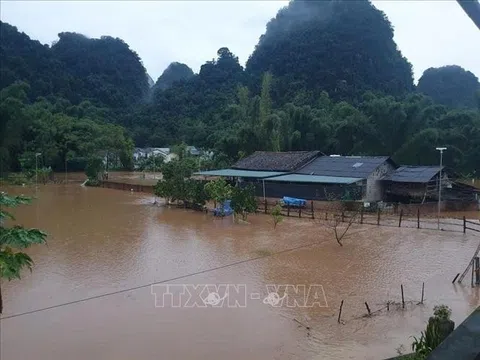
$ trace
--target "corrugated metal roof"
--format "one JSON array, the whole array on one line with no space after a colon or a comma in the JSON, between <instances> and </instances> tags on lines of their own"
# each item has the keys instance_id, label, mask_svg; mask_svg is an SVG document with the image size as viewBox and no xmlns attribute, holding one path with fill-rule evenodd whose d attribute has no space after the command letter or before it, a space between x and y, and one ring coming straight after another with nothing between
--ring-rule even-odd
<instances>
[{"instance_id":1,"label":"corrugated metal roof","mask_svg":"<svg viewBox=\"0 0 480 360\"><path fill-rule=\"evenodd\" d=\"M194 175L210 176L231 177L257 178L264 178L282 175L286 173L284 172L262 171L254 171L234 169L221 169L217 170L206 171L194 173Z\"/></svg>"},{"instance_id":2,"label":"corrugated metal roof","mask_svg":"<svg viewBox=\"0 0 480 360\"><path fill-rule=\"evenodd\" d=\"M325 176L360 178L365 179L372 173L382 164L390 159L388 156L324 156L315 159L295 173L323 176Z\"/></svg>"},{"instance_id":3,"label":"corrugated metal roof","mask_svg":"<svg viewBox=\"0 0 480 360\"><path fill-rule=\"evenodd\" d=\"M312 183L335 184L351 184L363 180L362 178L339 177L327 176L320 176L300 174L285 174L287 175L278 176L266 179L267 181L278 182L293 182Z\"/></svg>"},{"instance_id":4,"label":"corrugated metal roof","mask_svg":"<svg viewBox=\"0 0 480 360\"><path fill-rule=\"evenodd\" d=\"M386 180L396 182L420 183L424 183L428 182L439 173L441 167L437 166L401 166L394 172L384 177L383 180Z\"/></svg>"},{"instance_id":5,"label":"corrugated metal roof","mask_svg":"<svg viewBox=\"0 0 480 360\"><path fill-rule=\"evenodd\" d=\"M321 151L302 151L279 152L258 151L245 158L240 160L231 167L237 169L259 171L272 171L291 172L301 167L319 155Z\"/></svg>"}]
</instances>

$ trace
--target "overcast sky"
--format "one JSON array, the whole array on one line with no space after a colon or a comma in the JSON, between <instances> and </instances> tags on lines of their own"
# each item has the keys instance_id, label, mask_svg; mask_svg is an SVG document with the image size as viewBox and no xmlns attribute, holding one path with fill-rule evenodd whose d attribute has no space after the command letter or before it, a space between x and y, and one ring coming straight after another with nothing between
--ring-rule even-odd
<instances>
[{"instance_id":1,"label":"overcast sky","mask_svg":"<svg viewBox=\"0 0 480 360\"><path fill-rule=\"evenodd\" d=\"M0 2L1 20L10 23L31 37L49 45L57 39L57 34L64 31L77 32L92 37L107 35L122 38L141 58L148 72L155 81L171 61L186 62L196 73L203 63L215 57L218 48L225 46L237 55L243 65L254 48L260 35L264 33L266 24L287 1L124 1L7 1ZM376 0L374 5L386 13L395 29L395 40L400 49L413 65L416 80L426 68L454 64L460 65L480 77L480 32L455 1L415 1L411 0L397 1Z\"/></svg>"}]
</instances>

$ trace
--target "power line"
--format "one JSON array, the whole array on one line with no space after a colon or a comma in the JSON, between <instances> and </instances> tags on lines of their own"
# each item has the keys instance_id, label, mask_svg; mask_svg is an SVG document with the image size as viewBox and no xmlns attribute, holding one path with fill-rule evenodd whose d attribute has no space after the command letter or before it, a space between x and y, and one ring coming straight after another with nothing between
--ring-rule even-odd
<instances>
[{"instance_id":1,"label":"power line","mask_svg":"<svg viewBox=\"0 0 480 360\"><path fill-rule=\"evenodd\" d=\"M319 240L311 243L284 250L274 253L243 260L212 268L203 270L197 272L179 276L157 282L142 285L112 292L72 301L47 307L2 317L0 319L0 325L2 320L18 317L35 313L53 309L75 304L92 300L110 296L136 290L149 287L154 285L161 284L178 280L222 269L269 257L285 253L319 244Z\"/></svg>"}]
</instances>

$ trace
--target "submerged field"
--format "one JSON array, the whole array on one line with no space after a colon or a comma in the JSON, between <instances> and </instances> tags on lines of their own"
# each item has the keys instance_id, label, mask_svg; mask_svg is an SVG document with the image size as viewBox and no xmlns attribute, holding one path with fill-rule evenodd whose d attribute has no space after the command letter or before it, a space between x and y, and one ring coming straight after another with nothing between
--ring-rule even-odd
<instances>
[{"instance_id":1,"label":"submerged field","mask_svg":"<svg viewBox=\"0 0 480 360\"><path fill-rule=\"evenodd\" d=\"M306 219L287 218L275 228L267 215L251 215L248 224L235 224L229 219L214 219L206 214L152 206L152 197L141 194L71 184L40 186L33 205L15 210L19 223L44 229L49 233L48 246L32 248L30 252L36 263L33 274L25 273L22 280L2 283L5 313L1 322L2 331L0 353L2 360L35 358L40 359L205 359L376 359L394 356L401 345L408 351L412 340L409 336L420 334L435 304L445 304L451 307L457 324L480 303L480 290L471 288L469 283L452 285L453 276L464 270L480 240L475 235L441 231L354 225L340 248L330 229L319 222ZM174 307L167 302L163 307L156 307L150 284L159 283L174 285L227 284L242 286L246 291L245 307ZM287 293L299 301L273 305L264 301L272 285L321 286L319 306L301 307L302 294ZM384 307L387 301L401 302L400 284L405 288L406 310L393 304L388 312ZM6 191L35 194L33 189L15 187ZM425 285L425 305L418 305L423 281ZM366 317L365 301L376 312L372 317ZM342 324L337 323L338 309L343 299Z\"/></svg>"}]
</instances>

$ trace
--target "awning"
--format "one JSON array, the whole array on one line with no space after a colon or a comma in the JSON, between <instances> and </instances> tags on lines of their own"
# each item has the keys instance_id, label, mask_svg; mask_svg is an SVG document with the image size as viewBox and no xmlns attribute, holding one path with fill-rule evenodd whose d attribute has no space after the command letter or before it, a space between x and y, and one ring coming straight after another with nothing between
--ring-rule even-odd
<instances>
[{"instance_id":1,"label":"awning","mask_svg":"<svg viewBox=\"0 0 480 360\"><path fill-rule=\"evenodd\" d=\"M336 184L351 184L364 180L361 178L341 177L309 175L301 174L287 174L285 175L268 178L267 182L286 182L309 183Z\"/></svg>"},{"instance_id":2,"label":"awning","mask_svg":"<svg viewBox=\"0 0 480 360\"><path fill-rule=\"evenodd\" d=\"M197 172L193 175L208 176L233 177L252 178L267 178L282 175L287 173L283 172L259 171L240 170L234 169L220 169L216 170Z\"/></svg>"}]
</instances>

